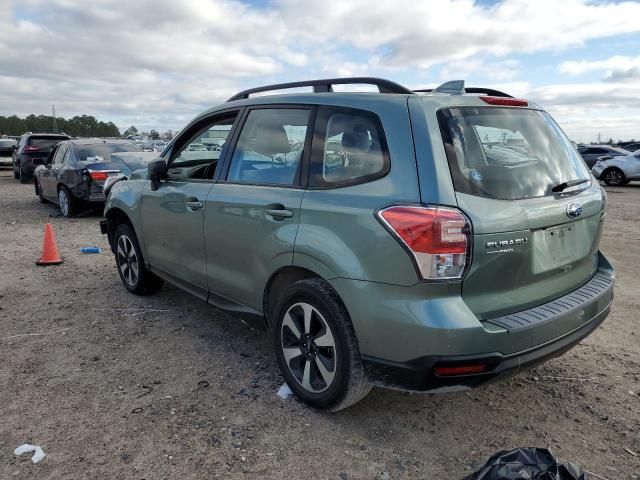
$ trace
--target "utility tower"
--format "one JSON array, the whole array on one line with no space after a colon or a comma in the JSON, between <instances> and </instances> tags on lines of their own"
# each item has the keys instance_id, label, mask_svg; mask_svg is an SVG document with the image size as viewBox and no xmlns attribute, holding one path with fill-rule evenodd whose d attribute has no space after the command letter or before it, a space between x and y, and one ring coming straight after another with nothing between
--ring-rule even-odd
<instances>
[{"instance_id":1,"label":"utility tower","mask_svg":"<svg viewBox=\"0 0 640 480\"><path fill-rule=\"evenodd\" d=\"M56 113L55 109L55 105L52 105L52 109L53 125L53 133L58 133L57 124Z\"/></svg>"}]
</instances>

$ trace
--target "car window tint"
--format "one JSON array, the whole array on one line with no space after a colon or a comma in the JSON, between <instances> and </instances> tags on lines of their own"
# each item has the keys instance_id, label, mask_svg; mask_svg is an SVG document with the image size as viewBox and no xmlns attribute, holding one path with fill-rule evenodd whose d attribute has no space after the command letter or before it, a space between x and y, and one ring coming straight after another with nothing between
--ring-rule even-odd
<instances>
[{"instance_id":1,"label":"car window tint","mask_svg":"<svg viewBox=\"0 0 640 480\"><path fill-rule=\"evenodd\" d=\"M29 142L28 141L29 145L38 147L42 150L48 150L52 148L55 144L68 139L65 137L48 137L44 138L32 137Z\"/></svg>"},{"instance_id":2,"label":"car window tint","mask_svg":"<svg viewBox=\"0 0 640 480\"><path fill-rule=\"evenodd\" d=\"M309 121L310 111L305 109L257 109L250 112L240 134L232 159L227 179L229 182L255 184L278 185L295 185L304 148L299 145L305 141Z\"/></svg>"},{"instance_id":3,"label":"car window tint","mask_svg":"<svg viewBox=\"0 0 640 480\"><path fill-rule=\"evenodd\" d=\"M589 179L590 175L585 163L575 150L566 136L548 114L535 110L506 107L498 108L455 107L450 109L439 110L437 114L454 185L457 192L490 198L513 200L554 195L553 187L561 183L576 180Z\"/></svg>"},{"instance_id":4,"label":"car window tint","mask_svg":"<svg viewBox=\"0 0 640 480\"><path fill-rule=\"evenodd\" d=\"M312 184L332 185L349 183L350 184L375 178L385 173L388 168L382 133L378 122L375 117L364 112L336 112L329 115L327 120L320 168L321 172L314 171Z\"/></svg>"},{"instance_id":5,"label":"car window tint","mask_svg":"<svg viewBox=\"0 0 640 480\"><path fill-rule=\"evenodd\" d=\"M63 160L65 154L67 150L67 146L65 145L61 145L56 151L55 156L53 160L53 163L60 164L64 161Z\"/></svg>"},{"instance_id":6,"label":"car window tint","mask_svg":"<svg viewBox=\"0 0 640 480\"><path fill-rule=\"evenodd\" d=\"M238 114L234 113L223 117L219 117L206 124L205 128L200 128L180 146L169 165L168 174L169 178L189 178L212 179L218 162L221 157L236 118ZM210 164L213 168L207 168Z\"/></svg>"}]
</instances>

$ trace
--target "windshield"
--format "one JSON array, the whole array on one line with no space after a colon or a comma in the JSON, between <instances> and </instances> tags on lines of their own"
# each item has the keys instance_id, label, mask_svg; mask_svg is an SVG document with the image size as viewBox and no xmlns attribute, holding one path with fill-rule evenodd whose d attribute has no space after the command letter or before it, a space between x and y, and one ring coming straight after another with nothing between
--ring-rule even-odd
<instances>
[{"instance_id":1,"label":"windshield","mask_svg":"<svg viewBox=\"0 0 640 480\"><path fill-rule=\"evenodd\" d=\"M111 154L119 152L141 152L143 149L132 143L101 143L103 144L81 145L76 145L75 150L76 156L78 160L84 163L88 163L108 161Z\"/></svg>"},{"instance_id":2,"label":"windshield","mask_svg":"<svg viewBox=\"0 0 640 480\"><path fill-rule=\"evenodd\" d=\"M562 183L591 178L588 169L568 139L547 113L535 110L517 108L475 107L460 107L438 111L438 119L453 180L456 191L484 197L511 200L553 195L552 188ZM585 182L574 189L586 188L590 182Z\"/></svg>"}]
</instances>

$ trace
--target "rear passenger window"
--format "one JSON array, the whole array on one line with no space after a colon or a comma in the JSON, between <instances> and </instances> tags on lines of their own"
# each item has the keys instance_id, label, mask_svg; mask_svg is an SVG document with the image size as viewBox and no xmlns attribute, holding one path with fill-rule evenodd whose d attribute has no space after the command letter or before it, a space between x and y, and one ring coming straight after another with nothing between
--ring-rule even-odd
<instances>
[{"instance_id":1,"label":"rear passenger window","mask_svg":"<svg viewBox=\"0 0 640 480\"><path fill-rule=\"evenodd\" d=\"M248 115L238 139L232 158L227 178L228 182L252 184L292 186L298 184L299 173L310 116L310 110L304 109L265 109L253 109Z\"/></svg>"},{"instance_id":2,"label":"rear passenger window","mask_svg":"<svg viewBox=\"0 0 640 480\"><path fill-rule=\"evenodd\" d=\"M385 175L389 169L389 160L386 143L379 120L375 115L369 112L348 109L324 108L319 111L317 123L322 144L318 146L318 139L314 140L314 149L311 167L310 182L311 186L320 187L345 186L370 181Z\"/></svg>"}]
</instances>

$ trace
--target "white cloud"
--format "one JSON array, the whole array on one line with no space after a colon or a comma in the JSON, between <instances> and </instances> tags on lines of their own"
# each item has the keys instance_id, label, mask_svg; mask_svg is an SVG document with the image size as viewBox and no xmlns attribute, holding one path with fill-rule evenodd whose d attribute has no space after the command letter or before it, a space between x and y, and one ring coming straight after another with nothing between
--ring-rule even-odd
<instances>
[{"instance_id":1,"label":"white cloud","mask_svg":"<svg viewBox=\"0 0 640 480\"><path fill-rule=\"evenodd\" d=\"M640 56L635 57L623 56L617 55L604 60L595 60L567 61L559 65L558 70L562 73L572 75L579 75L590 71L604 72L604 79L608 81L617 82L640 81Z\"/></svg>"},{"instance_id":2,"label":"white cloud","mask_svg":"<svg viewBox=\"0 0 640 480\"><path fill-rule=\"evenodd\" d=\"M505 83L522 86L527 67L518 54L541 51L553 52L585 44L588 40L626 33L640 32L640 2L597 3L587 0L505 0L488 6L469 0L375 0L328 0L320 3L301 0L275 0L260 8L235 0L131 0L124 4L118 0L0 0L0 114L47 113L54 102L60 115L92 114L125 126L135 122L141 127L178 128L190 117L247 87L273 82L327 76L372 75L415 79L416 87L435 82L437 74L447 78L473 76L491 85ZM617 86L637 72L609 66L601 68L608 81L600 84ZM587 101L599 106L597 95L574 93L565 97L574 105ZM611 104L628 101L631 90L615 89L611 96ZM559 105L560 96L548 99L552 106ZM543 94L528 86L529 91L546 100ZM565 69L593 68L573 65Z\"/></svg>"}]
</instances>

